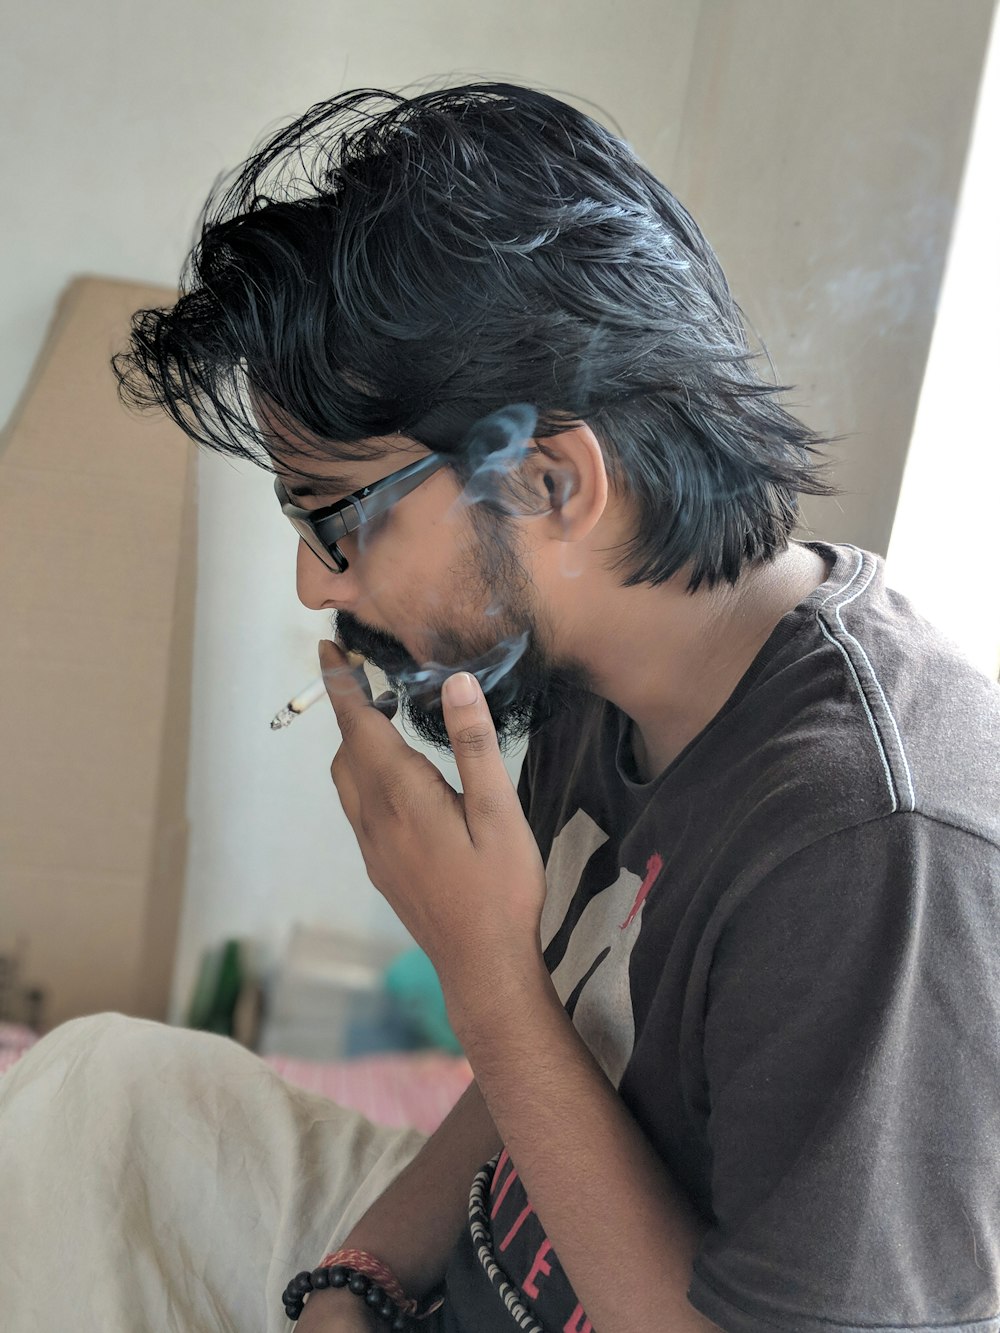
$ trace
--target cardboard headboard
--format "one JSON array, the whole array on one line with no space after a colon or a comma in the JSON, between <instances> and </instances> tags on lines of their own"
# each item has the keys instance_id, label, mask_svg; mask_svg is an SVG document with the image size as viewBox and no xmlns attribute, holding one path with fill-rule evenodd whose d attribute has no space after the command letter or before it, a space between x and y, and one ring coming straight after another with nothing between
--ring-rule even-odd
<instances>
[{"instance_id":1,"label":"cardboard headboard","mask_svg":"<svg viewBox=\"0 0 1000 1333\"><path fill-rule=\"evenodd\" d=\"M44 987L46 1024L108 1008L161 1019L166 1014L182 895L186 852L186 796L195 574L194 449L169 420L133 416L120 405L108 358L126 342L130 314L139 307L172 303L176 294L167 289L85 276L67 287L25 393L0 444L0 955L21 941L25 950L23 978Z\"/></svg>"}]
</instances>

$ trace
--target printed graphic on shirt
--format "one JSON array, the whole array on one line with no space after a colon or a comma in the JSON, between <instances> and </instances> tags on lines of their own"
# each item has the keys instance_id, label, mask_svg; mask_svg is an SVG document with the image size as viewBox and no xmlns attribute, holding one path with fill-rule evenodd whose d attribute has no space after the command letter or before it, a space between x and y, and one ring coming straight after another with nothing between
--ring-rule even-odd
<instances>
[{"instance_id":1,"label":"printed graphic on shirt","mask_svg":"<svg viewBox=\"0 0 1000 1333\"><path fill-rule=\"evenodd\" d=\"M635 1027L629 980L630 959L641 929L642 906L664 863L655 852L649 859L643 879L623 867L615 883L594 894L573 930L568 948L552 975L553 983L576 1028L610 1080L617 1088L634 1049ZM546 869L548 889L542 923L543 948L547 946L559 930L592 856L609 836L580 808L556 836Z\"/></svg>"}]
</instances>

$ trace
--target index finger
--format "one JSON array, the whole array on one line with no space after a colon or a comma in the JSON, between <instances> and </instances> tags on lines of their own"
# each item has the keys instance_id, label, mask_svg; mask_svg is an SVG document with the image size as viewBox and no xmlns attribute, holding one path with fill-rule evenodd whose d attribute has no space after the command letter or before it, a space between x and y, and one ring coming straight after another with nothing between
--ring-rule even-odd
<instances>
[{"instance_id":1,"label":"index finger","mask_svg":"<svg viewBox=\"0 0 1000 1333\"><path fill-rule=\"evenodd\" d=\"M384 731L384 723L390 721L385 711L374 706L370 686L362 669L353 667L343 649L333 641L323 639L318 646L322 678L335 713L343 740L350 745L358 734L372 736L371 728L375 725L383 727L381 744L393 743ZM388 729L395 741L405 744L391 723Z\"/></svg>"}]
</instances>

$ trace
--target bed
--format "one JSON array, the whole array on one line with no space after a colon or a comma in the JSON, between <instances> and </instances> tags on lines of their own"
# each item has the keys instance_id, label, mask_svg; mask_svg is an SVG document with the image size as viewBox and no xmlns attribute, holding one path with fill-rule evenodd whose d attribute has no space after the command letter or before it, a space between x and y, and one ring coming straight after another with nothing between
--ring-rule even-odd
<instances>
[{"instance_id":1,"label":"bed","mask_svg":"<svg viewBox=\"0 0 1000 1333\"><path fill-rule=\"evenodd\" d=\"M315 1061L269 1054L264 1061L288 1082L361 1112L376 1123L396 1127L410 1126L429 1134L437 1127L471 1081L472 1072L465 1058L436 1051L414 1051L363 1056L339 1061ZM21 1025L0 1023L0 1078L37 1041L37 1035Z\"/></svg>"}]
</instances>

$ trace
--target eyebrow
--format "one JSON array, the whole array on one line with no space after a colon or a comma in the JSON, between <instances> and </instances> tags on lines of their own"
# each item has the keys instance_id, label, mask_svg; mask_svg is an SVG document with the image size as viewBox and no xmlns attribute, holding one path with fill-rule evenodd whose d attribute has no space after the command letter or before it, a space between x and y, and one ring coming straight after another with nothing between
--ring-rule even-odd
<instances>
[{"instance_id":1,"label":"eyebrow","mask_svg":"<svg viewBox=\"0 0 1000 1333\"><path fill-rule=\"evenodd\" d=\"M349 476L340 475L318 478L306 483L291 485L284 483L286 493L292 498L315 497L336 494L347 495L363 488L356 479Z\"/></svg>"}]
</instances>

